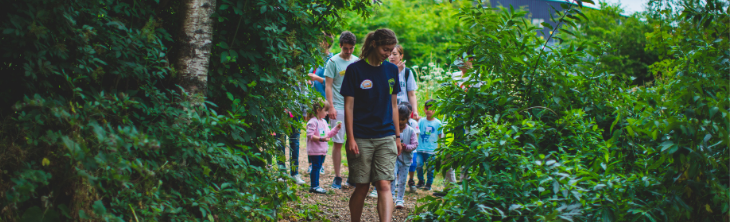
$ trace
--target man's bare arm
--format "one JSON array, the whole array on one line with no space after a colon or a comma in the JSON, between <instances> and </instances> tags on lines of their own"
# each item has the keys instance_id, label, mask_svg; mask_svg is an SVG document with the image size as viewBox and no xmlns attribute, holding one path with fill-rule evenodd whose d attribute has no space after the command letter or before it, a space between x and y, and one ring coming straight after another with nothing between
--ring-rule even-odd
<instances>
[{"instance_id":1,"label":"man's bare arm","mask_svg":"<svg viewBox=\"0 0 730 222\"><path fill-rule=\"evenodd\" d=\"M344 110L346 134L347 138L346 148L349 153L359 154L359 150L358 146L355 141L354 137L353 124L354 120L353 117L354 101L354 97L346 96L345 99L345 105Z\"/></svg>"},{"instance_id":2,"label":"man's bare arm","mask_svg":"<svg viewBox=\"0 0 730 222\"><path fill-rule=\"evenodd\" d=\"M329 115L330 119L336 119L337 117L337 112L333 104L333 83L334 79L329 77L326 77L326 84L325 91L327 99L327 104L326 104L329 108Z\"/></svg>"}]
</instances>

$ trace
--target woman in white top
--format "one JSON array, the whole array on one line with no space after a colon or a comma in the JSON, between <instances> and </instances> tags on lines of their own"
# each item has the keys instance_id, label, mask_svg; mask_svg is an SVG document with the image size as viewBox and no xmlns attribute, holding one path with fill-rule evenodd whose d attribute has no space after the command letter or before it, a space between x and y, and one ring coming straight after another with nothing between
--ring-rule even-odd
<instances>
[{"instance_id":1,"label":"woman in white top","mask_svg":"<svg viewBox=\"0 0 730 222\"><path fill-rule=\"evenodd\" d=\"M404 49L402 45L396 45L389 57L389 61L397 66L399 70L399 83L402 90L397 96L398 99L397 104L400 104L400 102L406 102L410 103L414 107L418 108L417 102L417 98L415 93L418 88L413 73L409 68L405 67L405 61L403 61L404 55ZM417 120L421 118L419 118L418 113L415 108L413 113L412 111L412 118Z\"/></svg>"}]
</instances>

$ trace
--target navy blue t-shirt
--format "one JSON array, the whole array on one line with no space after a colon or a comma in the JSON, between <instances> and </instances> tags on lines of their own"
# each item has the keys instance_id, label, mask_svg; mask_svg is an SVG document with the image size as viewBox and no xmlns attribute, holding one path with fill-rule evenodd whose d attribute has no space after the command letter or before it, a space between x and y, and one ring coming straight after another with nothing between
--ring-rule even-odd
<instances>
[{"instance_id":1,"label":"navy blue t-shirt","mask_svg":"<svg viewBox=\"0 0 730 222\"><path fill-rule=\"evenodd\" d=\"M340 94L345 97L354 97L353 118L353 133L356 138L380 138L395 135L395 127L393 120L392 112L391 95L396 95L401 91L398 81L398 69L396 65L386 61L381 66L375 67L371 66L363 59L351 64L347 67L340 91Z\"/></svg>"}]
</instances>

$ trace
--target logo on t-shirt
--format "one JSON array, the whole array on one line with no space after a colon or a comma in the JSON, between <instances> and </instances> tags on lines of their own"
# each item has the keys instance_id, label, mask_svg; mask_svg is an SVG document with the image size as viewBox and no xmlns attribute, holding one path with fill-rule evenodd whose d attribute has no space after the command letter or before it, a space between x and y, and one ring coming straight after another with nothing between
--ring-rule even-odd
<instances>
[{"instance_id":1,"label":"logo on t-shirt","mask_svg":"<svg viewBox=\"0 0 730 222\"><path fill-rule=\"evenodd\" d=\"M367 79L366 79L362 81L361 86L360 84L361 89L371 89L373 86L373 84L371 80ZM391 86L391 90L392 92L392 88Z\"/></svg>"},{"instance_id":2,"label":"logo on t-shirt","mask_svg":"<svg viewBox=\"0 0 730 222\"><path fill-rule=\"evenodd\" d=\"M436 131L435 127L431 126L426 126L425 130L422 130L420 136L421 142L425 144L426 143L431 143L436 141L431 138L436 132Z\"/></svg>"},{"instance_id":3,"label":"logo on t-shirt","mask_svg":"<svg viewBox=\"0 0 730 222\"><path fill-rule=\"evenodd\" d=\"M388 80L388 81L390 88L390 94L392 94L395 83L395 80L392 78Z\"/></svg>"},{"instance_id":4,"label":"logo on t-shirt","mask_svg":"<svg viewBox=\"0 0 730 222\"><path fill-rule=\"evenodd\" d=\"M347 70L343 70L339 72L339 74L340 76L344 76L346 71Z\"/></svg>"}]
</instances>

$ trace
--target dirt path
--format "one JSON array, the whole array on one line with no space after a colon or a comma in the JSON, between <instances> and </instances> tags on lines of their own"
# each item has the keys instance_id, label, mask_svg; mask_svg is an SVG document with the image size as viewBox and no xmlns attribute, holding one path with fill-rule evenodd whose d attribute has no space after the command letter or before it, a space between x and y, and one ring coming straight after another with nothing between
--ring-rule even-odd
<instances>
[{"instance_id":1,"label":"dirt path","mask_svg":"<svg viewBox=\"0 0 730 222\"><path fill-rule=\"evenodd\" d=\"M298 193L304 205L316 205L325 215L325 217L332 221L350 221L350 212L348 206L349 200L355 188L334 189L330 187L335 176L331 153L333 147L330 143L329 151L324 164L325 174L320 176L320 186L329 192L326 194L316 194L307 192L310 186L310 179L307 170L309 163L307 157L306 149L305 132L302 132L300 143L299 171L306 184L301 185L303 189L298 189ZM405 209L393 209L393 221L404 221L412 213L416 206L418 199L432 194L433 190L442 190L441 180L438 176L434 182L432 191L419 190L415 193L410 193L407 188L404 198L405 204ZM362 221L378 221L378 216L376 206L378 198L366 198L362 217ZM343 156L343 166L341 167L343 176L346 180L348 169L345 156Z\"/></svg>"}]
</instances>

